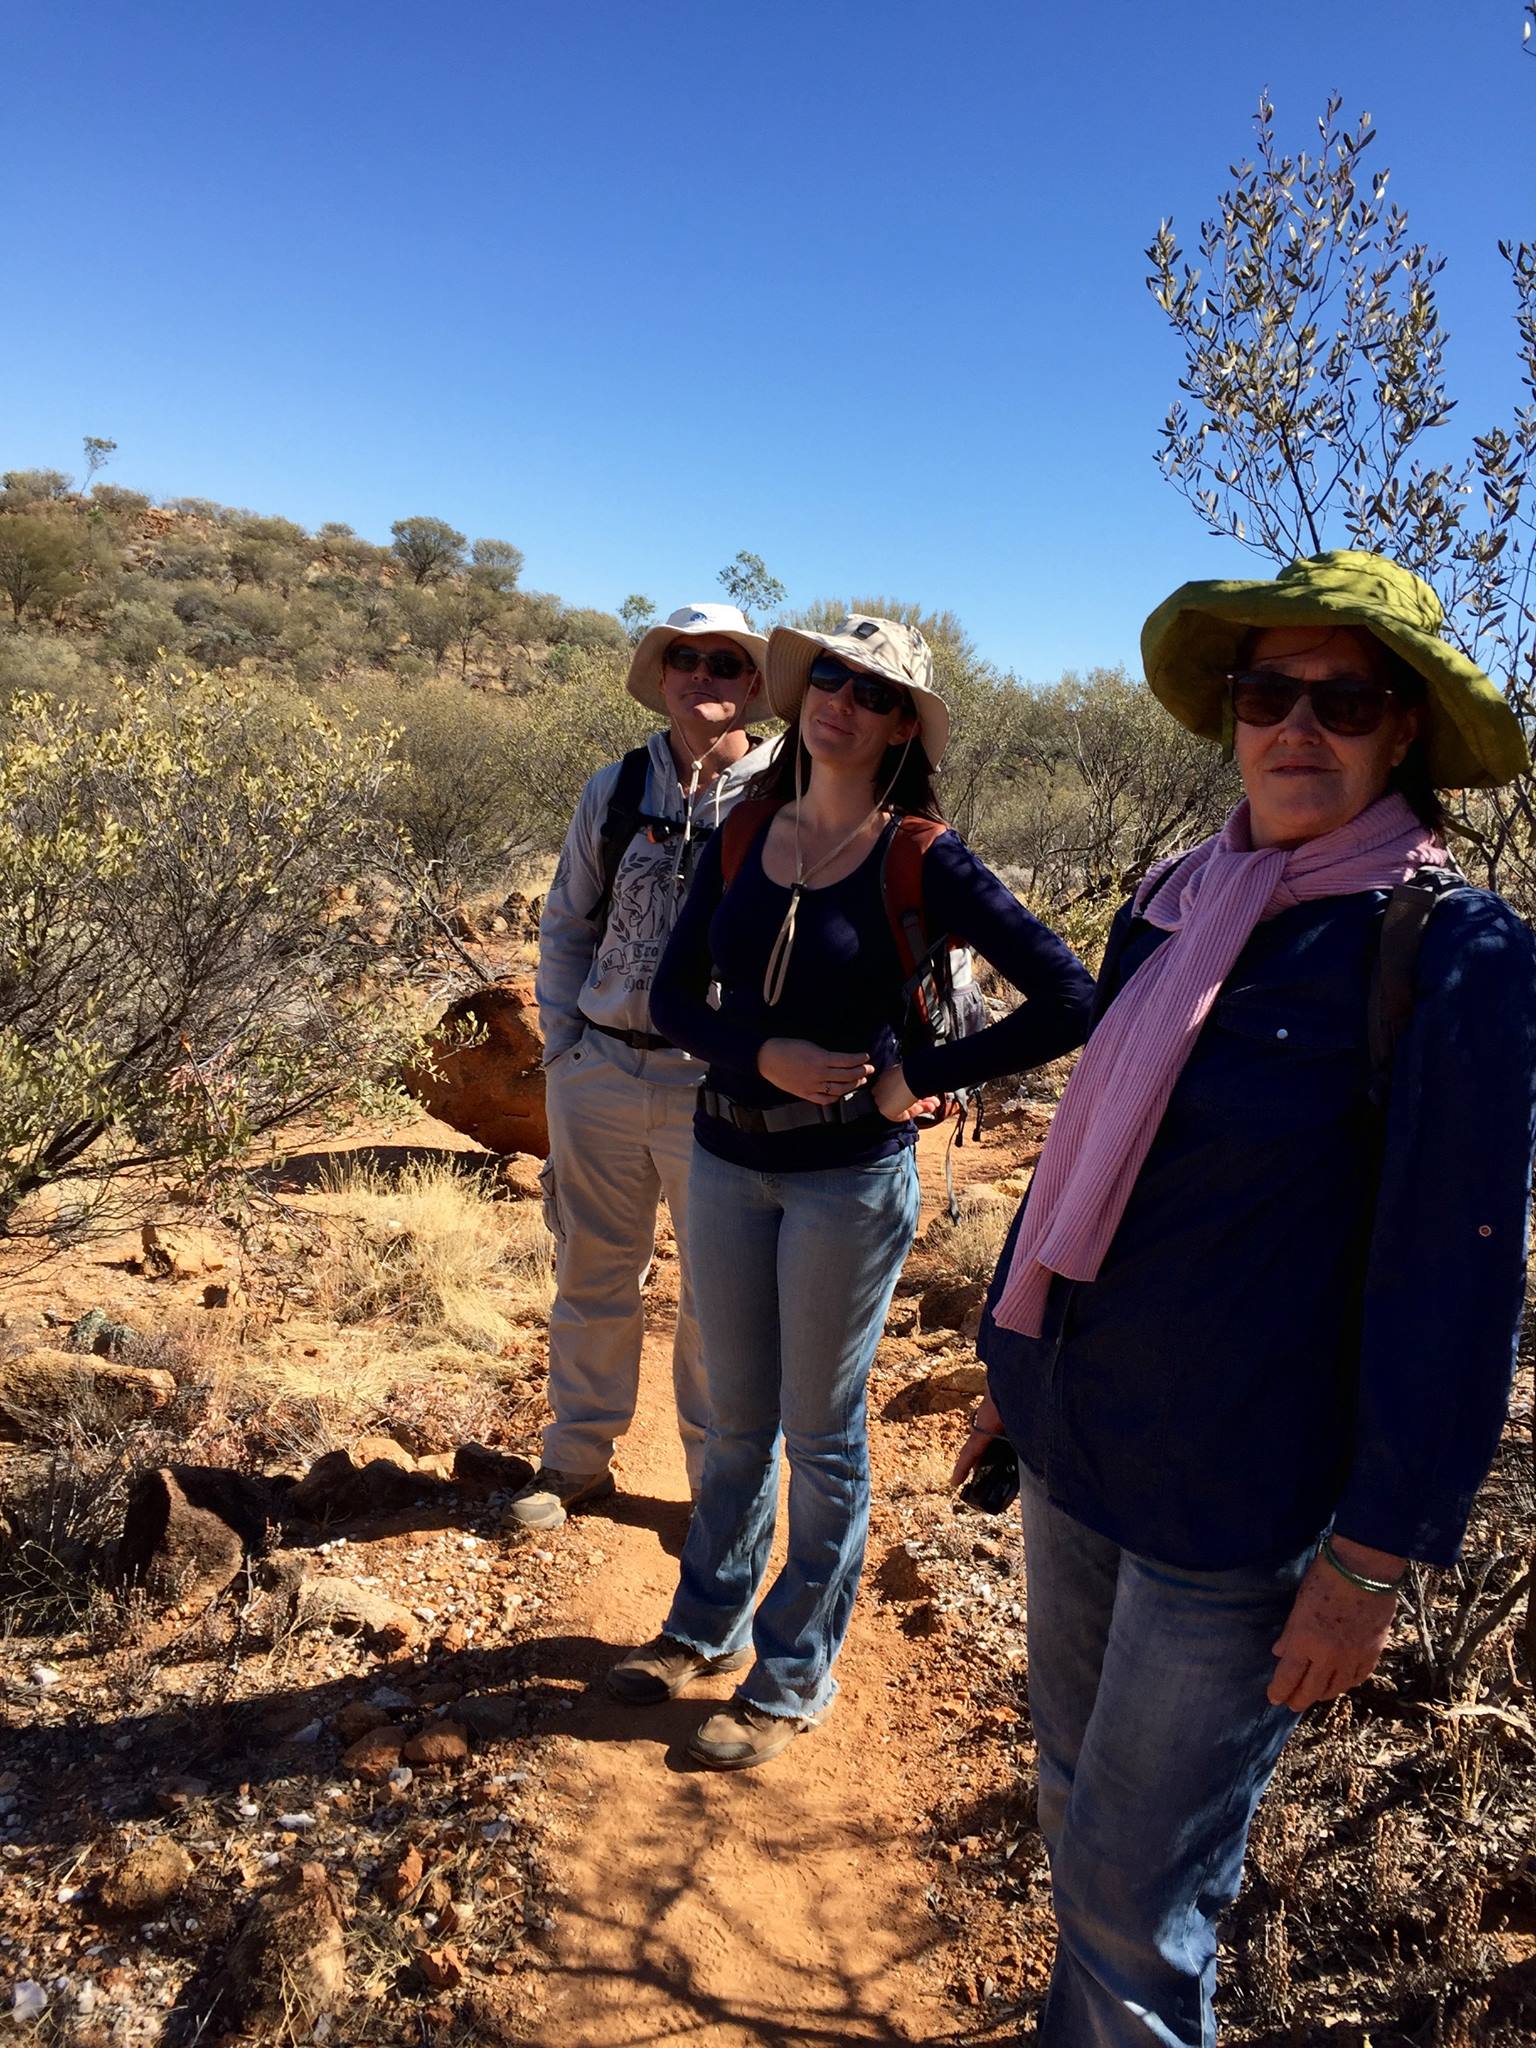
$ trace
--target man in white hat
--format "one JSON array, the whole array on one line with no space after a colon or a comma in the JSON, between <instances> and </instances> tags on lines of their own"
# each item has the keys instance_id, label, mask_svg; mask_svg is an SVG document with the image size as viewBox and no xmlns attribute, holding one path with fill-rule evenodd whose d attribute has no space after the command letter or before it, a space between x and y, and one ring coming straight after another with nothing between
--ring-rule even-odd
<instances>
[{"instance_id":1,"label":"man in white hat","mask_svg":"<svg viewBox=\"0 0 1536 2048\"><path fill-rule=\"evenodd\" d=\"M701 1472L708 1406L687 1260L686 1193L700 1065L652 1029L650 983L701 847L769 756L770 746L754 747L744 722L758 689L766 641L733 605L686 605L646 633L634 651L626 688L669 722L647 744L595 773L582 791L542 913L538 980L551 1151L543 1173L548 1220L556 1239L557 1298L550 1317L548 1397L553 1419L543 1434L541 1469L511 1503L511 1517L528 1528L557 1528L570 1510L612 1495L613 1449L634 1415L643 1329L642 1288L652 1254L658 1196L665 1195L677 1237L681 1284L673 1359L675 1393L691 1491Z\"/></svg>"}]
</instances>

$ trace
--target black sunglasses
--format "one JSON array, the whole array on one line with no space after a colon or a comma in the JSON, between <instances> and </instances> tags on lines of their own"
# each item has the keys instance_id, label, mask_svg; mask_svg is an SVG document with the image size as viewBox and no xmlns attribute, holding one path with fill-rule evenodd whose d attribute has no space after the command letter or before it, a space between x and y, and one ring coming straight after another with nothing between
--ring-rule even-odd
<instances>
[{"instance_id":1,"label":"black sunglasses","mask_svg":"<svg viewBox=\"0 0 1536 2048\"><path fill-rule=\"evenodd\" d=\"M736 681L754 665L738 652L721 649L701 653L699 649L679 643L668 649L664 657L665 665L685 675L694 675L702 665L713 679L721 681Z\"/></svg>"},{"instance_id":2,"label":"black sunglasses","mask_svg":"<svg viewBox=\"0 0 1536 2048\"><path fill-rule=\"evenodd\" d=\"M816 658L809 672L809 684L828 693L836 693L846 684L851 684L854 701L860 707L876 715L885 715L897 709L913 709L908 693L864 672L853 669L834 656L825 654Z\"/></svg>"},{"instance_id":3,"label":"black sunglasses","mask_svg":"<svg viewBox=\"0 0 1536 2048\"><path fill-rule=\"evenodd\" d=\"M1344 676L1311 682L1277 671L1247 671L1228 676L1233 714L1237 722L1256 727L1272 727L1285 721L1302 695L1308 698L1319 725L1336 736L1363 737L1377 731L1395 694L1391 687L1370 679Z\"/></svg>"}]
</instances>

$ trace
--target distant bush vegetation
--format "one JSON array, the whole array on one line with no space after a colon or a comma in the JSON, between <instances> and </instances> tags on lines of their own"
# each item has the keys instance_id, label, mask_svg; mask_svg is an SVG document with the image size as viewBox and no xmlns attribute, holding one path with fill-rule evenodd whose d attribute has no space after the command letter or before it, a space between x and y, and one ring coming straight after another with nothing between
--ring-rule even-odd
<instances>
[{"instance_id":1,"label":"distant bush vegetation","mask_svg":"<svg viewBox=\"0 0 1536 2048\"><path fill-rule=\"evenodd\" d=\"M32 692L65 699L109 721L122 692L169 660L274 696L298 695L334 718L353 705L395 766L377 795L381 821L403 829L440 902L495 883L517 859L555 849L586 776L646 735L654 722L623 690L631 640L655 615L649 599L631 594L618 617L522 588L523 552L509 540L469 536L441 518L400 518L383 546L334 521L310 532L294 521L189 496L154 505L143 493L97 480L87 495L61 471L35 468L0 476L0 700ZM1024 686L983 659L954 615L880 597L857 599L856 608L903 615L926 630L956 726L942 786L948 814L1040 910L1064 919L1091 952L1115 902L1154 858L1211 830L1234 793L1225 764L1171 723L1123 671L1094 669L1043 688ZM722 578L761 611L783 597L757 558L742 554ZM824 626L849 606L831 598L791 617ZM98 468L113 444L94 442L86 456Z\"/></svg>"}]
</instances>

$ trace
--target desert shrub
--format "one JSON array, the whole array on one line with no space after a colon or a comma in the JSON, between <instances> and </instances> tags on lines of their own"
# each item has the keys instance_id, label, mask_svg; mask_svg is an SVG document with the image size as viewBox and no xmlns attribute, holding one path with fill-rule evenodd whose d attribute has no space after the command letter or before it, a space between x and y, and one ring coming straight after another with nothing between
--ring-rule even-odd
<instances>
[{"instance_id":1,"label":"desert shrub","mask_svg":"<svg viewBox=\"0 0 1536 2048\"><path fill-rule=\"evenodd\" d=\"M73 480L65 473L49 468L7 471L0 478L0 486L8 503L6 510L19 505L41 504L61 500L69 494Z\"/></svg>"},{"instance_id":2,"label":"desert shrub","mask_svg":"<svg viewBox=\"0 0 1536 2048\"><path fill-rule=\"evenodd\" d=\"M106 665L134 678L143 677L162 655L179 655L187 650L188 628L166 593L146 583L117 597L104 611L100 642L102 655Z\"/></svg>"},{"instance_id":3,"label":"desert shrub","mask_svg":"<svg viewBox=\"0 0 1536 2048\"><path fill-rule=\"evenodd\" d=\"M523 798L531 838L547 848L559 845L585 781L596 769L643 741L656 729L657 718L629 696L623 685L629 660L627 642L623 650L576 651L564 677L537 685L513 702L508 727L508 751Z\"/></svg>"},{"instance_id":4,"label":"desert shrub","mask_svg":"<svg viewBox=\"0 0 1536 2048\"><path fill-rule=\"evenodd\" d=\"M151 501L147 495L126 487L97 482L91 493L92 509L105 513L111 520L120 520L125 524L131 524L149 509Z\"/></svg>"},{"instance_id":5,"label":"desert shrub","mask_svg":"<svg viewBox=\"0 0 1536 2048\"><path fill-rule=\"evenodd\" d=\"M396 769L383 793L384 814L404 831L418 859L433 869L442 885L462 893L502 874L536 835L528 822L517 760L510 744L513 716L505 701L447 683L428 683L412 691L385 686L359 698L362 718L375 729L391 728L390 745Z\"/></svg>"},{"instance_id":6,"label":"desert shrub","mask_svg":"<svg viewBox=\"0 0 1536 2048\"><path fill-rule=\"evenodd\" d=\"M385 1317L396 1327L407 1326L420 1342L452 1340L476 1349L499 1352L507 1343L517 1322L545 1315L553 1296L552 1244L537 1203L508 1204L490 1201L478 1179L446 1163L426 1163L392 1177L360 1164L334 1173L328 1187L342 1212L328 1221L328 1247L309 1272L318 1305L343 1324Z\"/></svg>"},{"instance_id":7,"label":"desert shrub","mask_svg":"<svg viewBox=\"0 0 1536 2048\"><path fill-rule=\"evenodd\" d=\"M378 856L377 800L388 769L385 740L328 722L310 707L276 705L250 685L165 669L123 694L110 720L34 694L16 698L0 716L0 1228L17 1228L16 1206L30 1190L70 1174L102 1180L130 1161L171 1160L196 1173L238 1155L254 1135L302 1112L363 1092L410 1038L396 1006L361 985L348 931L324 915L336 893Z\"/></svg>"},{"instance_id":8,"label":"desert shrub","mask_svg":"<svg viewBox=\"0 0 1536 2048\"><path fill-rule=\"evenodd\" d=\"M0 703L20 693L35 692L66 696L76 694L84 679L93 673L79 646L67 638L0 633Z\"/></svg>"}]
</instances>

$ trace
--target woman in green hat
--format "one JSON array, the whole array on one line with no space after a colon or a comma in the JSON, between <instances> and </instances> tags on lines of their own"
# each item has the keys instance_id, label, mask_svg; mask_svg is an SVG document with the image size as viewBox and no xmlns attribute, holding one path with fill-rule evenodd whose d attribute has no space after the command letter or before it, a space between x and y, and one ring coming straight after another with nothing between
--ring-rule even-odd
<instances>
[{"instance_id":1,"label":"woman in green hat","mask_svg":"<svg viewBox=\"0 0 1536 2048\"><path fill-rule=\"evenodd\" d=\"M1272 582L1188 583L1151 616L1142 639L1149 686L1182 724L1233 749L1246 794L1217 836L1152 872L1115 919L1101 976L1095 1019L995 1277L979 1342L990 1383L958 1474L1004 1432L1020 1452L1027 1563L1030 1702L1060 1942L1038 2037L1045 2048L1212 2044L1217 1917L1237 1892L1250 1819L1298 1714L1360 1683L1377 1665L1409 1560L1451 1565L1503 1423L1522 1302L1536 1093L1536 960L1529 931L1495 894L1464 884L1446 852L1438 787L1493 787L1529 768L1519 724L1492 683L1442 638L1440 607L1426 584L1379 556L1341 552L1294 563Z\"/></svg>"}]
</instances>

